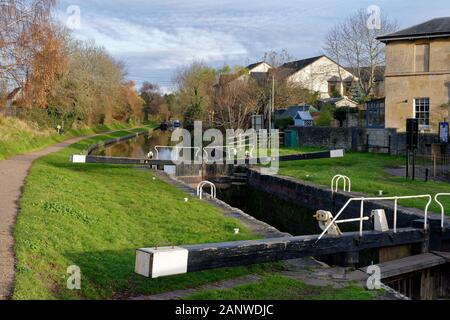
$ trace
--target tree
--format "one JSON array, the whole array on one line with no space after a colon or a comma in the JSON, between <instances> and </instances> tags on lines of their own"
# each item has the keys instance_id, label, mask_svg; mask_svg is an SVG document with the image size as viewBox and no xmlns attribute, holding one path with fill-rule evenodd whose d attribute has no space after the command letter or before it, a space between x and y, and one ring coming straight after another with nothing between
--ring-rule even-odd
<instances>
[{"instance_id":1,"label":"tree","mask_svg":"<svg viewBox=\"0 0 450 320\"><path fill-rule=\"evenodd\" d=\"M396 22L392 21L385 15L380 15L381 23L381 29L368 28L368 24L369 16L365 9L361 9L354 14L346 18L343 22L336 25L329 31L325 41L325 50L327 54L339 64L350 68L355 75L359 78L359 85L364 95L369 97L375 84L375 77L378 67L384 65L385 61L385 46L375 38L383 34L393 32L398 29Z\"/></svg>"},{"instance_id":2,"label":"tree","mask_svg":"<svg viewBox=\"0 0 450 320\"><path fill-rule=\"evenodd\" d=\"M175 80L177 87L176 93L178 102L185 117L185 121L189 123L195 120L201 120L210 125L214 122L214 100L215 92L214 90L217 79L217 73L215 69L208 66L202 62L194 62L186 67L178 70Z\"/></svg>"},{"instance_id":3,"label":"tree","mask_svg":"<svg viewBox=\"0 0 450 320\"><path fill-rule=\"evenodd\" d=\"M250 121L250 116L256 112L258 108L259 97L258 96L258 83L253 79L249 78L249 79L244 78L242 79L237 79L225 85L215 97L215 125L224 129L248 129Z\"/></svg>"},{"instance_id":4,"label":"tree","mask_svg":"<svg viewBox=\"0 0 450 320\"><path fill-rule=\"evenodd\" d=\"M335 108L332 105L326 104L323 107L322 105L321 111L319 116L316 120L315 122L317 126L324 127L330 127L333 119L333 113Z\"/></svg>"},{"instance_id":5,"label":"tree","mask_svg":"<svg viewBox=\"0 0 450 320\"><path fill-rule=\"evenodd\" d=\"M65 114L70 116L72 120L82 124L93 125L105 123L110 123L114 120L127 121L131 119L136 121L140 119L142 103L134 88L134 83L125 80L126 72L124 66L121 62L114 59L102 48L97 46L94 42L71 41L69 47L69 65L67 70L57 81L56 93L49 103L51 108L58 108L60 114Z\"/></svg>"},{"instance_id":6,"label":"tree","mask_svg":"<svg viewBox=\"0 0 450 320\"><path fill-rule=\"evenodd\" d=\"M147 82L144 82L139 90L141 98L144 100L144 106L143 110L144 114L144 122L148 122L150 115L154 116L159 114L161 106L164 104L164 99L161 93L158 85Z\"/></svg>"},{"instance_id":7,"label":"tree","mask_svg":"<svg viewBox=\"0 0 450 320\"><path fill-rule=\"evenodd\" d=\"M258 111L267 115L267 113L271 108L267 107L273 103L275 110L303 103L313 104L319 97L318 93L312 92L300 83L295 83L287 81L286 72L285 68L278 68L282 65L293 60L293 59L286 49L284 49L279 52L275 51L266 52L263 59L275 68L269 71L268 75L264 81L259 81L260 101ZM274 102L271 101L274 97Z\"/></svg>"},{"instance_id":8,"label":"tree","mask_svg":"<svg viewBox=\"0 0 450 320\"><path fill-rule=\"evenodd\" d=\"M62 73L66 65L64 39L64 33L57 24L53 22L51 12L55 5L55 0L1 0L0 5L0 78L8 81L10 86L14 88L22 88L27 102L42 107L46 105L48 95L53 93L58 75Z\"/></svg>"}]
</instances>

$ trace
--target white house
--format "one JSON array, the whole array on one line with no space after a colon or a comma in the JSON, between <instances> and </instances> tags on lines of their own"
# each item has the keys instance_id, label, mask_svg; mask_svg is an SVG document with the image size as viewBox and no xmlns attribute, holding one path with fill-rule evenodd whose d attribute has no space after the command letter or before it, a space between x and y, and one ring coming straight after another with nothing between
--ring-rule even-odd
<instances>
[{"instance_id":1,"label":"white house","mask_svg":"<svg viewBox=\"0 0 450 320\"><path fill-rule=\"evenodd\" d=\"M303 87L312 91L320 93L320 98L325 99L332 97L336 92L343 96L349 96L353 85L358 78L336 62L324 55L320 56L310 58L286 63L280 67L287 80L293 83L301 84Z\"/></svg>"},{"instance_id":2,"label":"white house","mask_svg":"<svg viewBox=\"0 0 450 320\"><path fill-rule=\"evenodd\" d=\"M250 65L245 68L249 71L250 76L253 73L266 73L273 68L271 65L264 61L262 61Z\"/></svg>"}]
</instances>

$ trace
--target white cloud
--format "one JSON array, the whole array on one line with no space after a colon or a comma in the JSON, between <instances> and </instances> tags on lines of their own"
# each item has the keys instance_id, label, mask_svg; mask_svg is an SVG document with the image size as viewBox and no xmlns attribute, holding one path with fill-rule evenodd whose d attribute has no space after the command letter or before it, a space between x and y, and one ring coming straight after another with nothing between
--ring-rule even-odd
<instances>
[{"instance_id":1,"label":"white cloud","mask_svg":"<svg viewBox=\"0 0 450 320\"><path fill-rule=\"evenodd\" d=\"M372 0L286 0L282 2L270 0L124 0L61 0L59 5L62 14L69 5L77 5L81 7L82 29L75 32L76 36L83 39L93 39L118 58L124 61L128 67L130 78L140 82L145 79L169 87L175 69L188 63L193 60L203 60L215 66L252 63L261 58L266 51L286 48L296 58L304 58L321 53L322 42L328 29L349 14L360 8L373 4ZM399 1L377 0L379 4L385 12L394 17L401 14L403 27L423 21L449 7L448 0L435 0L432 6L417 0L403 0Z\"/></svg>"}]
</instances>

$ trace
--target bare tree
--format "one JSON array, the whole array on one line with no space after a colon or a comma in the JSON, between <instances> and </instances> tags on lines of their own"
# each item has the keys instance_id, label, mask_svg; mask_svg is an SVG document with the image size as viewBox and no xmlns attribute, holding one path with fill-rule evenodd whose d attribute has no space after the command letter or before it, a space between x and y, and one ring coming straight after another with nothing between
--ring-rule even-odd
<instances>
[{"instance_id":1,"label":"bare tree","mask_svg":"<svg viewBox=\"0 0 450 320\"><path fill-rule=\"evenodd\" d=\"M385 45L376 39L380 35L396 31L398 28L396 21L392 21L385 15L380 15L380 28L369 28L368 25L369 16L365 9L361 9L354 14L346 18L343 22L338 24L331 29L326 37L324 49L329 56L341 65L350 68L353 73L359 78L359 85L364 95L369 96L372 92L375 82L377 69L385 64Z\"/></svg>"},{"instance_id":2,"label":"bare tree","mask_svg":"<svg viewBox=\"0 0 450 320\"><path fill-rule=\"evenodd\" d=\"M293 60L293 58L287 50L288 49L283 49L280 51L275 51L275 50L267 52L264 54L263 61L264 61L269 64L273 67L279 67L285 63L289 62Z\"/></svg>"},{"instance_id":3,"label":"bare tree","mask_svg":"<svg viewBox=\"0 0 450 320\"><path fill-rule=\"evenodd\" d=\"M259 100L258 93L258 85L254 79L237 79L225 85L215 97L215 124L219 127L225 129L246 129L249 127L250 117L257 109Z\"/></svg>"}]
</instances>

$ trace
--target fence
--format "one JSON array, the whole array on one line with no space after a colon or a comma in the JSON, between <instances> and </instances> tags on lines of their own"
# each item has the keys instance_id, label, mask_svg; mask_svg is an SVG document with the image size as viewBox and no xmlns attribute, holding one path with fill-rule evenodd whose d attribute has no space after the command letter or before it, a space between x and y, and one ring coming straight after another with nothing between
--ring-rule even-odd
<instances>
[{"instance_id":1,"label":"fence","mask_svg":"<svg viewBox=\"0 0 450 320\"><path fill-rule=\"evenodd\" d=\"M427 180L450 181L450 155L448 154L437 155L425 154L419 154L416 158L416 176L423 179Z\"/></svg>"}]
</instances>

